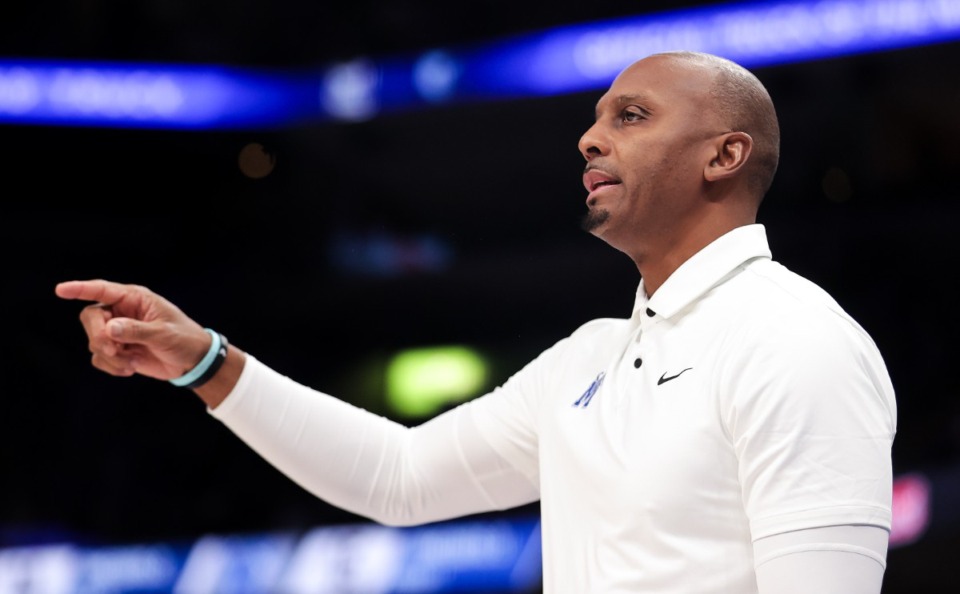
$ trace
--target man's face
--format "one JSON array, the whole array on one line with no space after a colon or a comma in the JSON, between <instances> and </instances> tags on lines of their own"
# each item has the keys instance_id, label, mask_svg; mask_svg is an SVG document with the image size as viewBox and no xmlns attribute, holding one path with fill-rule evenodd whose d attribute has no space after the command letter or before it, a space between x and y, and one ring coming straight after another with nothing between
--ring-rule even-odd
<instances>
[{"instance_id":1,"label":"man's face","mask_svg":"<svg viewBox=\"0 0 960 594\"><path fill-rule=\"evenodd\" d=\"M704 166L710 161L709 138L720 132L710 109L709 90L713 74L681 60L654 55L636 63L621 73L597 104L596 121L580 140L579 147L587 162L583 180L589 195L586 201L588 211L583 220L584 229L601 238L638 261L652 253L661 254L682 238L686 224L691 222L701 199Z\"/></svg>"}]
</instances>

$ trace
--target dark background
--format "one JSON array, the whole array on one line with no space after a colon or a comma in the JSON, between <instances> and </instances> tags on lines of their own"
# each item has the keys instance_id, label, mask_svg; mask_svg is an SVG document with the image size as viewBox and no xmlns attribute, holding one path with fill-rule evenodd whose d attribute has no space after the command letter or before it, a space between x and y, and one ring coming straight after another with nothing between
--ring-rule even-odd
<instances>
[{"instance_id":1,"label":"dark background","mask_svg":"<svg viewBox=\"0 0 960 594\"><path fill-rule=\"evenodd\" d=\"M61 280L99 277L148 285L262 360L296 379L375 409L380 405L351 392L364 362L405 347L449 343L472 344L496 356L498 381L590 317L628 315L639 276L626 257L578 229L584 201L577 138L591 123L598 92L392 115L362 123L309 125L282 131L190 132L0 125L2 312L5 323L0 388L0 547L68 538L95 544L190 539L205 532L249 532L359 520L306 494L256 456L210 416L192 394L146 378L115 379L90 367L77 304L56 299L52 287ZM776 259L824 286L871 332L885 356L898 394L899 429L894 448L895 472L925 471L949 484L960 461L960 407L958 403L956 281L960 146L960 43L945 44L755 69L777 104L783 131L781 169L761 212ZM289 67L477 41L554 26L710 2L635 2L571 3L524 0L447 3L363 0L346 3L233 1L113 3L92 0L9 5L0 27L0 56L204 63ZM960 552L960 516L955 498L934 491L935 524L920 542L891 551L884 592L941 592L957 582L954 559ZM331 241L341 233L437 238L453 250L450 267L387 277L354 275L335 266ZM273 173L259 180L245 176L238 166L239 151L250 142L262 143L277 160Z\"/></svg>"}]
</instances>

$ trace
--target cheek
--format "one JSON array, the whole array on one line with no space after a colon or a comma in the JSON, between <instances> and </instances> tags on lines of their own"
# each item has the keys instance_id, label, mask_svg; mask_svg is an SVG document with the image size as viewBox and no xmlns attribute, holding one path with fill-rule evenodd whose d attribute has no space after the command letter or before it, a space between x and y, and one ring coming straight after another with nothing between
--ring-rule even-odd
<instances>
[{"instance_id":1,"label":"cheek","mask_svg":"<svg viewBox=\"0 0 960 594\"><path fill-rule=\"evenodd\" d=\"M632 217L642 221L667 220L680 216L687 208L690 197L696 195L695 180L686 164L666 157L642 167L637 167L624 176L624 192L625 208L632 213Z\"/></svg>"},{"instance_id":2,"label":"cheek","mask_svg":"<svg viewBox=\"0 0 960 594\"><path fill-rule=\"evenodd\" d=\"M669 212L673 201L695 190L702 174L695 165L696 158L690 146L678 147L676 142L664 143L649 142L642 145L632 146L621 154L620 176L624 186L624 197L631 202L631 208L641 208L645 210L659 208Z\"/></svg>"},{"instance_id":3,"label":"cheek","mask_svg":"<svg viewBox=\"0 0 960 594\"><path fill-rule=\"evenodd\" d=\"M677 151L672 154L661 159L655 166L650 178L657 183L659 192L674 196L687 196L692 192L696 192L702 180L702 172L697 164L696 156L690 151Z\"/></svg>"},{"instance_id":4,"label":"cheek","mask_svg":"<svg viewBox=\"0 0 960 594\"><path fill-rule=\"evenodd\" d=\"M633 167L628 168L623 178L624 185L628 189L627 194L642 201L650 201L654 197L670 190L680 176L676 170L675 163L663 156L647 155L648 160L638 161Z\"/></svg>"}]
</instances>

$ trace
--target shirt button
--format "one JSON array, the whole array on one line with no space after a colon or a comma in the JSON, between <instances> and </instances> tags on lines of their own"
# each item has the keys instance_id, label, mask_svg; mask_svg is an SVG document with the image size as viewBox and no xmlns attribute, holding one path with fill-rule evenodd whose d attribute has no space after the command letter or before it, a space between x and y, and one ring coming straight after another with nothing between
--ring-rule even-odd
<instances>
[{"instance_id":1,"label":"shirt button","mask_svg":"<svg viewBox=\"0 0 960 594\"><path fill-rule=\"evenodd\" d=\"M648 308L647 308L645 313L646 313L647 316L652 317L656 315L656 314L652 309Z\"/></svg>"},{"instance_id":2,"label":"shirt button","mask_svg":"<svg viewBox=\"0 0 960 594\"><path fill-rule=\"evenodd\" d=\"M640 358L636 358L634 362L634 367L636 368L640 368L642 364L642 359Z\"/></svg>"}]
</instances>

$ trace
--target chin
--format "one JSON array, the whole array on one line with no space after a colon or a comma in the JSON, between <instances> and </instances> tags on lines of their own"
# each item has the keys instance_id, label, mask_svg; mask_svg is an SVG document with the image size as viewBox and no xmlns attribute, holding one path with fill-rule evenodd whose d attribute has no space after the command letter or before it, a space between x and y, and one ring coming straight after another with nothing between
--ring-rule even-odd
<instances>
[{"instance_id":1,"label":"chin","mask_svg":"<svg viewBox=\"0 0 960 594\"><path fill-rule=\"evenodd\" d=\"M581 220L581 227L583 230L591 233L597 235L599 230L608 219L609 217L609 212L605 210L589 210L583 217Z\"/></svg>"}]
</instances>

